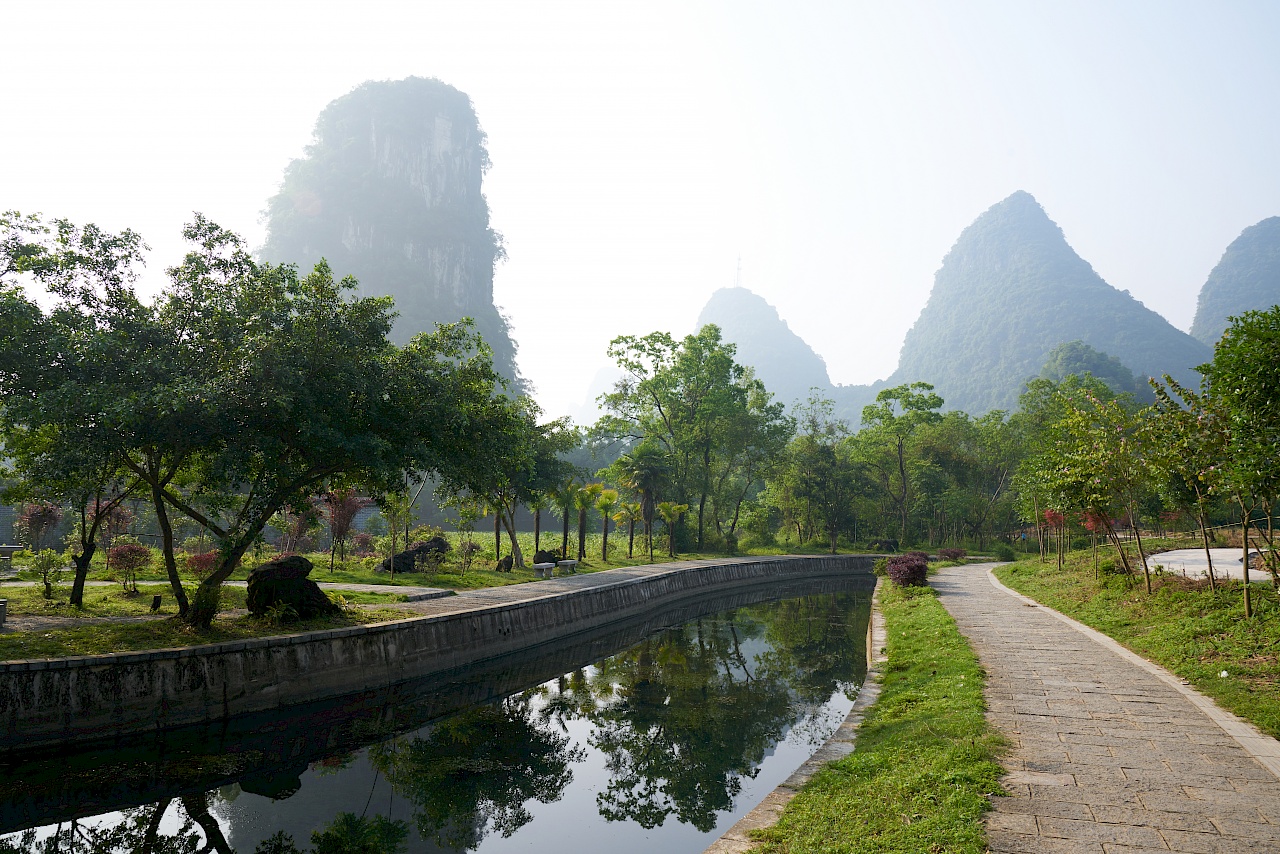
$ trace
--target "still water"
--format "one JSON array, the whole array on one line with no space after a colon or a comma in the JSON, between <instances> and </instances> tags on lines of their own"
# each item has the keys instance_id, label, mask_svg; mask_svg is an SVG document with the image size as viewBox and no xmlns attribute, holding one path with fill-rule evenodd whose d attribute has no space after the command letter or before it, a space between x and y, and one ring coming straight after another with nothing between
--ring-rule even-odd
<instances>
[{"instance_id":1,"label":"still water","mask_svg":"<svg viewBox=\"0 0 1280 854\"><path fill-rule=\"evenodd\" d=\"M720 594L573 640L386 691L72 754L0 759L0 852L236 852L240 854L419 852L700 852L799 766L842 723L865 672L870 581L856 577Z\"/></svg>"}]
</instances>

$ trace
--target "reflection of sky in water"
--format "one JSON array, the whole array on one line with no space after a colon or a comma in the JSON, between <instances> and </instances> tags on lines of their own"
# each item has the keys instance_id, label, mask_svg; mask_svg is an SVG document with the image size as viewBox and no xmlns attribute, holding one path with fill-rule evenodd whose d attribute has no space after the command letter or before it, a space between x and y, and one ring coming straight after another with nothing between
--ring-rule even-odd
<instances>
[{"instance_id":1,"label":"reflection of sky in water","mask_svg":"<svg viewBox=\"0 0 1280 854\"><path fill-rule=\"evenodd\" d=\"M777 726L782 738L767 746L754 775L727 773L742 784L730 810L715 813L715 827L704 833L671 813L658 826L647 829L634 820L606 821L596 800L611 782L605 753L598 749L599 723L578 715L544 716L552 697L565 688L553 680L528 693L527 719L568 739L568 751L579 751L582 758L570 764L572 778L558 799L546 804L531 798L523 806L533 817L508 838L490 828L476 850L489 854L505 852L602 851L612 854L701 851L796 769L841 723L852 705L843 682L824 702L802 700L791 689L781 689L790 701L785 720ZM369 747L348 755L298 768L301 787L295 794L278 801L245 791L240 784L227 785L209 795L210 809L235 852L251 854L264 839L281 830L290 835L302 850L308 850L312 832L329 824L340 811L405 821L411 828L407 850L414 852L454 851L418 834L415 805L394 789L372 759ZM727 659L712 670L710 678L727 678L736 685L744 679L742 663L757 681L775 648L757 623L739 618L735 623L743 630L737 645L741 661ZM608 698L600 664L584 670L598 707L619 701L620 691ZM848 637L866 623L827 611L823 630ZM162 833L177 833L187 816L176 799L160 824ZM398 746L430 738L438 723L395 738ZM676 658L673 668L679 678L683 664L676 645L663 646L660 640L653 649ZM701 621L705 637L726 630L727 623L718 617ZM113 824L121 820L121 813L111 813L86 820L89 825ZM661 721L666 707L646 708ZM722 777L708 782L724 789ZM40 837L48 836L53 828L41 829ZM697 652L695 641L684 652ZM650 721L637 727L663 726ZM615 672L608 680L626 679ZM246 777L244 788L256 787ZM634 713L645 721L645 710ZM610 660L622 660L630 651Z\"/></svg>"}]
</instances>

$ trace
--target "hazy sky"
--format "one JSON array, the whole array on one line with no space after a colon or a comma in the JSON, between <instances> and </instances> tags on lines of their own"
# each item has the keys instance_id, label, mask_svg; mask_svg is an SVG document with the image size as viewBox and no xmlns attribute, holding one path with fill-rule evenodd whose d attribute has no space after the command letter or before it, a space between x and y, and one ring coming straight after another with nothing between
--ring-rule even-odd
<instances>
[{"instance_id":1,"label":"hazy sky","mask_svg":"<svg viewBox=\"0 0 1280 854\"><path fill-rule=\"evenodd\" d=\"M1280 210L1280 3L1072 2L561 2L73 2L0 0L0 104L0 206L140 231L153 248L149 287L181 256L180 227L195 209L261 243L261 214L288 161L301 153L321 108L365 80L433 75L471 95L494 161L485 185L495 227L505 235L509 258L496 272L496 300L512 320L522 368L551 415L577 410L613 336L662 329L686 334L712 291L733 284L740 255L743 284L765 297L824 358L836 383L866 383L891 373L904 335L928 297L934 272L963 226L1018 188L1032 192L1098 273L1186 330L1199 287L1227 244L1245 227Z\"/></svg>"}]
</instances>

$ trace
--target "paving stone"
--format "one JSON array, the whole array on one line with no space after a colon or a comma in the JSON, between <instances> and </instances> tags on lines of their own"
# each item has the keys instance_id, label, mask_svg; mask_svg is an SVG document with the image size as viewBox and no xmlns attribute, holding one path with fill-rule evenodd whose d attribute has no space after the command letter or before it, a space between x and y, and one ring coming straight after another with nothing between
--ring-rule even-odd
<instances>
[{"instance_id":1,"label":"paving stone","mask_svg":"<svg viewBox=\"0 0 1280 854\"><path fill-rule=\"evenodd\" d=\"M1197 696L1189 695L1163 671L1042 607L1032 607L991 583L983 567L942 568L933 579L942 601L971 643L989 677L986 694L989 721L1012 745L1003 762L1009 773L1001 780L1009 796L993 798L986 825L991 852L1050 854L1060 851L1115 854L1162 851L1203 852L1280 852L1280 766L1267 757L1280 757L1280 744Z\"/></svg>"}]
</instances>

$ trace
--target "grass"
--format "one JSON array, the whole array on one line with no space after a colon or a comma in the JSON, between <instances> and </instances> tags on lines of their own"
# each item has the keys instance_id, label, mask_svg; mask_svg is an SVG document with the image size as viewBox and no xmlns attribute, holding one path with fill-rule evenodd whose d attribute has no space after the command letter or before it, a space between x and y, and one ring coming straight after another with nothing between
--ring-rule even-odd
<instances>
[{"instance_id":1,"label":"grass","mask_svg":"<svg viewBox=\"0 0 1280 854\"><path fill-rule=\"evenodd\" d=\"M84 620L86 624L27 631L7 631L0 635L0 661L71 656L180 647L402 619L411 616L402 611L388 608L347 609L341 617L277 625L254 617L225 613L245 607L245 588L223 587L221 598L222 613L208 631L196 631L177 620L177 609L168 585L139 585L139 595L127 596L121 587L86 587L84 609L72 608L67 601L68 587L56 587L54 600L44 600L41 588L0 585L0 598L6 599L8 616L40 616ZM340 595L349 604L384 604L404 600L404 596L343 590ZM102 622L103 617L112 619L150 617L152 596L163 595L160 618L129 622Z\"/></svg>"},{"instance_id":2,"label":"grass","mask_svg":"<svg viewBox=\"0 0 1280 854\"><path fill-rule=\"evenodd\" d=\"M983 674L975 655L930 588L902 590L885 583L881 596L888 646L882 693L859 728L855 752L824 767L786 807L777 825L758 832L759 851L775 854L810 852L978 853L987 850L981 816L989 809L987 796L1000 793L998 778L1003 772L996 760L1004 741L984 720Z\"/></svg>"},{"instance_id":3,"label":"grass","mask_svg":"<svg viewBox=\"0 0 1280 854\"><path fill-rule=\"evenodd\" d=\"M1188 580L1179 575L1157 573L1153 578L1153 594L1146 595L1140 575L1131 582L1120 575L1103 573L1100 582L1094 582L1092 551L1068 552L1064 571L1059 573L1053 560L1042 564L1034 558L997 568L997 577L1010 587L1112 637L1136 653L1172 671L1231 712L1250 721L1272 737L1280 737L1280 598L1269 584L1250 584L1255 614L1252 620L1244 620L1241 581L1220 582L1217 593L1210 591L1207 581ZM1157 548L1181 544L1156 542ZM1154 567L1160 557L1147 558ZM1104 558L1111 558L1112 551L1103 551Z\"/></svg>"}]
</instances>

